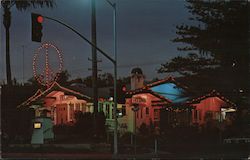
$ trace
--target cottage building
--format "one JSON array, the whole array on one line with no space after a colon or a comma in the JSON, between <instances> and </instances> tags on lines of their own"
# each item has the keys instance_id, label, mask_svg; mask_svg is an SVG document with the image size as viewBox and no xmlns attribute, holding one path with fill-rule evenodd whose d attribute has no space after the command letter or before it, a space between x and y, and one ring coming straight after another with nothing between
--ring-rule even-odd
<instances>
[{"instance_id":1,"label":"cottage building","mask_svg":"<svg viewBox=\"0 0 250 160\"><path fill-rule=\"evenodd\" d=\"M54 125L67 124L71 123L75 121L74 114L76 111L87 112L91 112L93 111L93 107L91 102L91 98L87 96L75 91L61 86L56 82L54 82L51 86L44 91L39 90L32 96L27 100L17 107L27 106L28 107L33 107L35 110L36 117L40 117L42 113L41 110L45 109L48 111L46 116L50 117Z\"/></svg>"},{"instance_id":2,"label":"cottage building","mask_svg":"<svg viewBox=\"0 0 250 160\"><path fill-rule=\"evenodd\" d=\"M235 104L228 99L223 96L219 93L217 91L213 90L213 91L203 96L198 97L191 100L187 102L189 104L194 107L193 111L192 112L192 123L202 125L206 123L206 122L210 120L214 120L220 122L224 121L230 114L231 113L236 111L235 106L236 108Z\"/></svg>"},{"instance_id":3,"label":"cottage building","mask_svg":"<svg viewBox=\"0 0 250 160\"><path fill-rule=\"evenodd\" d=\"M131 71L131 90L127 92L127 96L125 106L126 104L126 110L128 117L128 131L133 132L138 128L144 123L148 126L152 125L150 126L158 127L160 123L161 117L160 111L167 106L170 107L174 104L185 102L189 98L185 97L186 87L179 84L171 77L149 84L145 85L144 83L144 76L142 71L139 67Z\"/></svg>"}]
</instances>

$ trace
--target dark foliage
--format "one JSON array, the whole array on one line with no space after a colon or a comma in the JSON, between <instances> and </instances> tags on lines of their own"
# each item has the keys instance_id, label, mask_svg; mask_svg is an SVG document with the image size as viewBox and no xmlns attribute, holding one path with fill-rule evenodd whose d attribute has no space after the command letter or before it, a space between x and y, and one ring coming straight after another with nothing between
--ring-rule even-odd
<instances>
[{"instance_id":1,"label":"dark foliage","mask_svg":"<svg viewBox=\"0 0 250 160\"><path fill-rule=\"evenodd\" d=\"M10 35L11 17L11 7L15 6L18 10L23 11L30 7L35 7L33 8L40 7L44 7L44 6L53 8L52 7L56 4L55 3L53 0L11 0L2 0L1 3L2 6L4 11L3 18L3 23L5 28L6 36L6 68L7 80L7 84L10 85L12 84L11 72L10 55Z\"/></svg>"},{"instance_id":2,"label":"dark foliage","mask_svg":"<svg viewBox=\"0 0 250 160\"><path fill-rule=\"evenodd\" d=\"M4 144L11 143L30 143L31 133L32 129L32 125L31 124L34 117L34 112L32 109L24 108L17 108L17 106L21 104L23 102L29 97L36 91L36 88L29 86L2 86L1 93L1 121L2 141Z\"/></svg>"},{"instance_id":3,"label":"dark foliage","mask_svg":"<svg viewBox=\"0 0 250 160\"><path fill-rule=\"evenodd\" d=\"M176 26L176 30L177 37L172 42L182 43L185 45L177 49L180 51L184 51L187 55L176 57L162 65L158 72L176 72L183 76L181 79L188 86L198 95L200 95L215 89L236 103L239 107L243 108L250 104L246 97L249 97L249 54L248 9L248 1L201 1L187 0L187 8L191 15L190 19L192 23L190 25L184 24Z\"/></svg>"},{"instance_id":4,"label":"dark foliage","mask_svg":"<svg viewBox=\"0 0 250 160\"><path fill-rule=\"evenodd\" d=\"M106 129L105 124L106 120L105 116L103 112L99 112L94 116L94 114L89 112L85 113L81 112L76 112L75 115L76 122L74 126L74 133L80 134L84 136L85 137L93 138L93 136L100 138L105 138L106 133ZM94 124L94 119L95 117L96 123L97 124ZM95 134L96 132L96 136Z\"/></svg>"}]
</instances>

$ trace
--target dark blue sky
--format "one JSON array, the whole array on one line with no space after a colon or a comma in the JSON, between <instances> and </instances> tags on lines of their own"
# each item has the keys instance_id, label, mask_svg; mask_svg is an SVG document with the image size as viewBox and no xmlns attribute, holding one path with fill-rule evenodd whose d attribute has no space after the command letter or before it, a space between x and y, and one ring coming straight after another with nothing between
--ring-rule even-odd
<instances>
[{"instance_id":1,"label":"dark blue sky","mask_svg":"<svg viewBox=\"0 0 250 160\"><path fill-rule=\"evenodd\" d=\"M182 54L184 54L176 50L176 46L181 44L175 44L169 41L175 37L175 25L188 22L188 13L185 7L185 2L181 0L117 0L117 16L118 46L118 77L128 76L133 67L141 67L145 75L148 80L157 77L163 78L168 74L157 74L156 69L160 67L160 64L173 57ZM17 11L14 7L11 9L12 13L11 38L11 58L12 74L18 81L22 81L23 66L22 57L23 54L22 45L24 45L24 79L26 80L32 76L32 60L34 55L34 51L40 46L41 43L31 42L31 19L30 12L36 12L60 20L70 25L90 39L91 23L91 11L90 0L57 0L56 8L50 9L43 8L29 9L23 12ZM91 55L91 47L83 40L71 31L61 25L49 20L45 20L43 24L43 36L42 41L51 42L57 46L62 51L64 59L64 69L67 69L73 78L78 77L85 77L92 74L87 68L91 68L91 62L87 60ZM97 22L97 35L98 43L97 45L112 56L113 47L112 8L103 0L96 0ZM0 73L1 81L6 79L5 70L5 31L1 22L1 55L0 60L1 68ZM99 54L98 58L103 60L98 64L99 68L103 71L99 73L113 72L112 64L104 57Z\"/></svg>"}]
</instances>

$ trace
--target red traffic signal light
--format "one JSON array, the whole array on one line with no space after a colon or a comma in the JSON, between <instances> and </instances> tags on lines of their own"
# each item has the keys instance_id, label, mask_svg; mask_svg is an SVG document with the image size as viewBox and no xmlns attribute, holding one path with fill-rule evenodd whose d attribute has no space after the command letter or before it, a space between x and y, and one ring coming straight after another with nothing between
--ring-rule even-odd
<instances>
[{"instance_id":1,"label":"red traffic signal light","mask_svg":"<svg viewBox=\"0 0 250 160\"><path fill-rule=\"evenodd\" d=\"M42 27L43 29L42 25L43 19L44 19L42 15L33 13L31 14L32 24L32 41L39 42L41 42L42 34L43 36L42 31Z\"/></svg>"},{"instance_id":2,"label":"red traffic signal light","mask_svg":"<svg viewBox=\"0 0 250 160\"><path fill-rule=\"evenodd\" d=\"M42 23L43 21L43 17L42 16L38 16L37 18L37 22Z\"/></svg>"}]
</instances>

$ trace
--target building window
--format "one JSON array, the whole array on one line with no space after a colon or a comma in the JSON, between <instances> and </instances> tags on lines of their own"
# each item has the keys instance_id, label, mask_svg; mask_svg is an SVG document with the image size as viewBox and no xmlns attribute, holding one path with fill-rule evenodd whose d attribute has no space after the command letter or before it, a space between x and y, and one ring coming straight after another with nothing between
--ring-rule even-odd
<instances>
[{"instance_id":1,"label":"building window","mask_svg":"<svg viewBox=\"0 0 250 160\"><path fill-rule=\"evenodd\" d=\"M99 112L103 112L103 103L99 103L99 107L98 108Z\"/></svg>"},{"instance_id":2,"label":"building window","mask_svg":"<svg viewBox=\"0 0 250 160\"><path fill-rule=\"evenodd\" d=\"M122 106L122 115L125 116L126 114L126 106Z\"/></svg>"},{"instance_id":3,"label":"building window","mask_svg":"<svg viewBox=\"0 0 250 160\"><path fill-rule=\"evenodd\" d=\"M194 120L197 121L197 110L194 110Z\"/></svg>"},{"instance_id":4,"label":"building window","mask_svg":"<svg viewBox=\"0 0 250 160\"><path fill-rule=\"evenodd\" d=\"M146 114L148 117L149 113L149 109L150 108L146 107Z\"/></svg>"},{"instance_id":5,"label":"building window","mask_svg":"<svg viewBox=\"0 0 250 160\"><path fill-rule=\"evenodd\" d=\"M82 112L86 112L86 107L85 103L82 103Z\"/></svg>"},{"instance_id":6,"label":"building window","mask_svg":"<svg viewBox=\"0 0 250 160\"><path fill-rule=\"evenodd\" d=\"M219 112L215 112L215 119L219 121L220 123L222 120L221 113Z\"/></svg>"},{"instance_id":7,"label":"building window","mask_svg":"<svg viewBox=\"0 0 250 160\"><path fill-rule=\"evenodd\" d=\"M159 110L158 109L154 109L154 119L157 120L159 119Z\"/></svg>"},{"instance_id":8,"label":"building window","mask_svg":"<svg viewBox=\"0 0 250 160\"><path fill-rule=\"evenodd\" d=\"M141 108L141 120L143 117L143 108Z\"/></svg>"},{"instance_id":9,"label":"building window","mask_svg":"<svg viewBox=\"0 0 250 160\"><path fill-rule=\"evenodd\" d=\"M60 98L61 102L64 98L64 95L61 95Z\"/></svg>"},{"instance_id":10,"label":"building window","mask_svg":"<svg viewBox=\"0 0 250 160\"><path fill-rule=\"evenodd\" d=\"M200 122L202 119L202 114L201 110L198 110L199 120Z\"/></svg>"},{"instance_id":11,"label":"building window","mask_svg":"<svg viewBox=\"0 0 250 160\"><path fill-rule=\"evenodd\" d=\"M112 107L112 119L114 119L114 109Z\"/></svg>"},{"instance_id":12,"label":"building window","mask_svg":"<svg viewBox=\"0 0 250 160\"><path fill-rule=\"evenodd\" d=\"M80 111L80 103L76 103L76 110L79 111Z\"/></svg>"},{"instance_id":13,"label":"building window","mask_svg":"<svg viewBox=\"0 0 250 160\"><path fill-rule=\"evenodd\" d=\"M110 105L108 104L106 104L106 116L109 120L110 116L109 118L110 112Z\"/></svg>"},{"instance_id":14,"label":"building window","mask_svg":"<svg viewBox=\"0 0 250 160\"><path fill-rule=\"evenodd\" d=\"M213 112L209 111L208 110L205 114L205 118L204 116L205 120L205 121L209 121L213 119Z\"/></svg>"}]
</instances>

